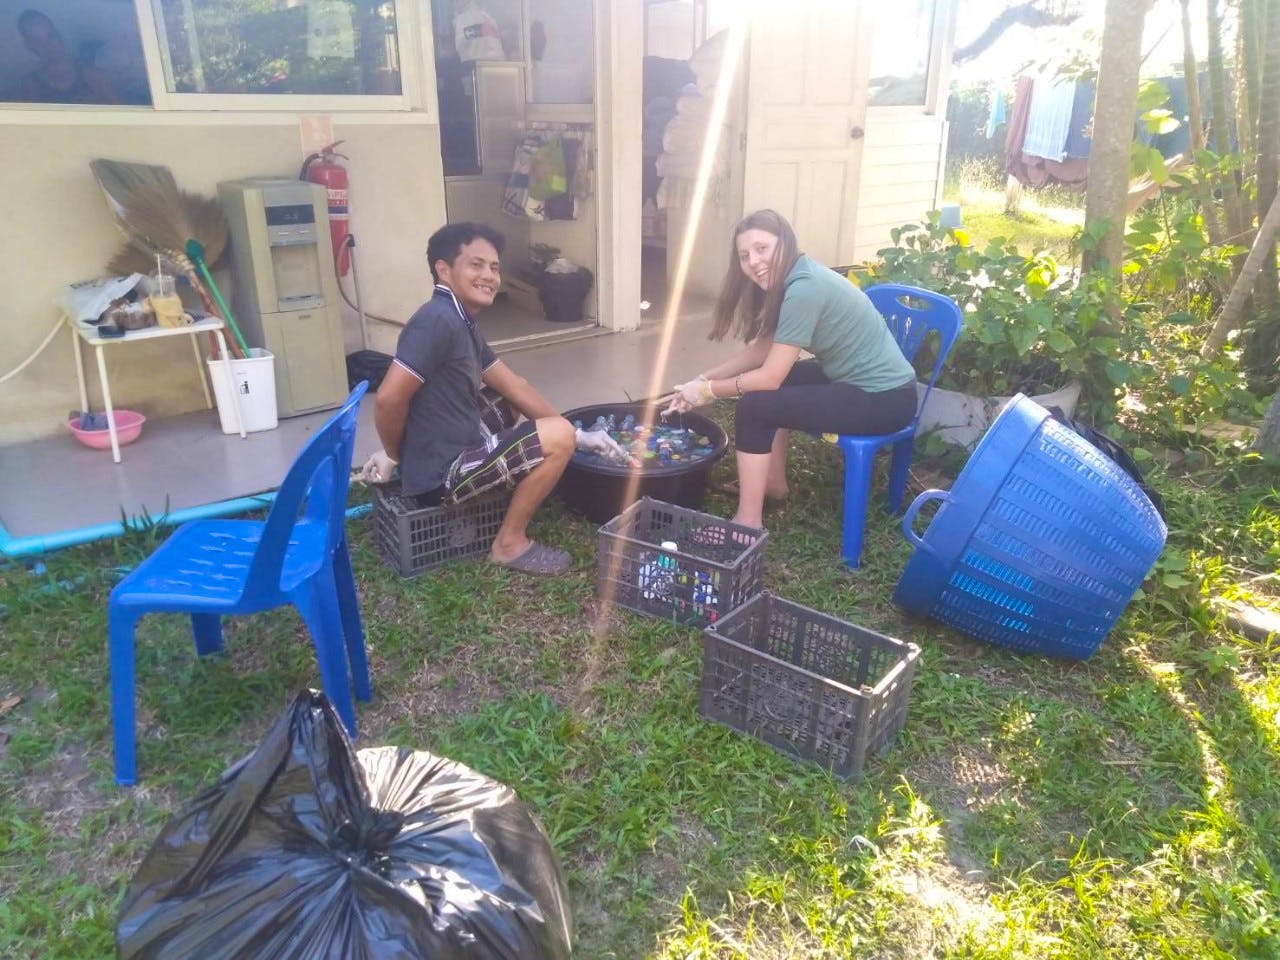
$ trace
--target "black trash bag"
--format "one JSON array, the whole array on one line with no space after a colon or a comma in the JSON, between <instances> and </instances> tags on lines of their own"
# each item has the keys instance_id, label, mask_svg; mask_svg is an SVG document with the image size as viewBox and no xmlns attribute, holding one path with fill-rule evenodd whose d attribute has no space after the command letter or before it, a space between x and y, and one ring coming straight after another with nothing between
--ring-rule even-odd
<instances>
[{"instance_id":1,"label":"black trash bag","mask_svg":"<svg viewBox=\"0 0 1280 960\"><path fill-rule=\"evenodd\" d=\"M511 789L450 760L407 748L387 747L354 750L335 711L321 692L300 693L257 750L235 765L164 828L130 884L118 917L117 944L123 958L262 958L266 960L475 960L568 960L571 954L570 912L563 878L547 837Z\"/></svg>"},{"instance_id":2,"label":"black trash bag","mask_svg":"<svg viewBox=\"0 0 1280 960\"><path fill-rule=\"evenodd\" d=\"M393 358L389 354L367 349L362 349L346 356L346 365L349 389L353 389L359 383L366 380L369 384L369 392L376 393L385 377Z\"/></svg>"}]
</instances>

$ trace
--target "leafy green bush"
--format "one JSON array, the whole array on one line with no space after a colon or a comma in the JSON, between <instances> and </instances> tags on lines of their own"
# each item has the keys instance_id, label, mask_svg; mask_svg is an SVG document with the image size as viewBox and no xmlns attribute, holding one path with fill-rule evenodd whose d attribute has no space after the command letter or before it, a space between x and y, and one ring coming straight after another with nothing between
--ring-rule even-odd
<instances>
[{"instance_id":1,"label":"leafy green bush","mask_svg":"<svg viewBox=\"0 0 1280 960\"><path fill-rule=\"evenodd\" d=\"M882 262L867 269L864 285L888 282L906 283L935 291L954 299L965 311L965 326L939 381L941 386L980 396L1003 396L1018 392L1033 394L1054 390L1075 379L1083 382L1085 407L1104 417L1112 413L1121 389L1134 374L1134 362L1142 352L1142 323L1123 323L1117 331L1110 317L1141 311L1138 306L1123 307L1114 279L1105 272L1076 277L1048 254L1024 255L1002 238L992 239L982 250L972 245L964 231L941 228L935 212L924 223L908 224L891 231L895 246L878 251Z\"/></svg>"},{"instance_id":2,"label":"leafy green bush","mask_svg":"<svg viewBox=\"0 0 1280 960\"><path fill-rule=\"evenodd\" d=\"M1231 260L1242 248L1210 244L1197 206L1189 189L1163 195L1132 218L1120 281L1104 270L1081 275L1048 254L1023 255L1012 243L996 237L979 249L964 231L940 227L936 211L925 222L907 224L890 232L895 245L879 251L880 261L859 271L863 287L890 281L918 286L952 297L965 311L965 325L940 379L940 386L979 396L1044 393L1079 379L1083 389L1078 415L1101 425L1119 419L1129 428L1170 439L1181 437L1190 425L1237 415L1257 416L1261 402L1248 391L1239 351L1232 345L1215 361L1203 361L1198 352L1231 276ZM1081 233L1078 244L1086 250L1097 242L1100 226ZM1178 174L1181 186L1193 187L1200 172Z\"/></svg>"},{"instance_id":3,"label":"leafy green bush","mask_svg":"<svg viewBox=\"0 0 1280 960\"><path fill-rule=\"evenodd\" d=\"M1234 158L1219 158L1202 150L1195 166L1170 177L1171 187L1143 206L1129 221L1123 265L1124 295L1128 301L1148 305L1148 342L1141 354L1138 374L1130 382L1127 409L1133 423L1145 432L1178 437L1187 426L1239 415L1252 416L1260 412L1258 399L1250 394L1235 337L1220 357L1207 362L1198 353L1232 280L1232 259L1247 251L1233 243L1211 244L1196 193L1206 194L1214 181L1233 172Z\"/></svg>"}]
</instances>

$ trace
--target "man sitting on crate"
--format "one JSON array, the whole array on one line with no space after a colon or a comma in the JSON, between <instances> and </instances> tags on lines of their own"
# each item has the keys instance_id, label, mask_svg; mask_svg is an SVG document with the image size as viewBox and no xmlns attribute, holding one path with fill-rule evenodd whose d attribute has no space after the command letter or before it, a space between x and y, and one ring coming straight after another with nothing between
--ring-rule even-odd
<instances>
[{"instance_id":1,"label":"man sitting on crate","mask_svg":"<svg viewBox=\"0 0 1280 960\"><path fill-rule=\"evenodd\" d=\"M417 505L456 504L503 486L515 489L490 552L490 560L501 566L531 574L556 575L569 569L568 552L531 541L525 531L536 509L554 488L576 447L625 463L631 458L606 432L577 430L527 381L496 357L475 324L473 315L492 304L500 286L500 258L505 238L484 224L463 222L446 225L430 237L426 254L435 283L434 296L417 310L399 337L395 358L376 394L375 423L385 448L371 456L362 469L362 478L378 484L391 480L398 469L402 496L414 498Z\"/></svg>"}]
</instances>

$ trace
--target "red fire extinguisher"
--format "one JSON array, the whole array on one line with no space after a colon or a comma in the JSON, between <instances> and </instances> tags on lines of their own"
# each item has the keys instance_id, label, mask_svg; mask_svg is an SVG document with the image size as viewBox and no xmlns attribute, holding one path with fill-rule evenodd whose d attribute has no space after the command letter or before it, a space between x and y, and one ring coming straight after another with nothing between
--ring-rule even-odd
<instances>
[{"instance_id":1,"label":"red fire extinguisher","mask_svg":"<svg viewBox=\"0 0 1280 960\"><path fill-rule=\"evenodd\" d=\"M335 150L344 141L337 141L305 158L299 178L323 185L326 189L332 243L335 260L335 267L339 276L346 276L350 266L350 252L348 244L349 226L349 183L347 169L338 161L349 159Z\"/></svg>"}]
</instances>

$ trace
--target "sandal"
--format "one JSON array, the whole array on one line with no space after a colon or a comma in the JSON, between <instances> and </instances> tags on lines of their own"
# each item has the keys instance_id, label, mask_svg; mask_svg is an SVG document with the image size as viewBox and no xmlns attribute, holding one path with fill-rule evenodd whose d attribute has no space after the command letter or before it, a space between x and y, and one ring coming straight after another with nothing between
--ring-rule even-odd
<instances>
[{"instance_id":1,"label":"sandal","mask_svg":"<svg viewBox=\"0 0 1280 960\"><path fill-rule=\"evenodd\" d=\"M525 550L515 558L505 561L500 561L490 557L490 561L497 566L518 572L539 576L557 576L567 572L571 564L571 556L567 551L532 542Z\"/></svg>"}]
</instances>

